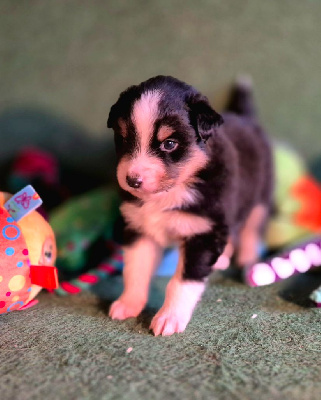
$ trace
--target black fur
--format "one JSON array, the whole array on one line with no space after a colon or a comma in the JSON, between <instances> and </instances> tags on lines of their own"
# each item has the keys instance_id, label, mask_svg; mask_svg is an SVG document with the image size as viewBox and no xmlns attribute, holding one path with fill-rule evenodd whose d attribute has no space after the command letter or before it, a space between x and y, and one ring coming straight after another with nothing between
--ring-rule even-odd
<instances>
[{"instance_id":1,"label":"black fur","mask_svg":"<svg viewBox=\"0 0 321 400\"><path fill-rule=\"evenodd\" d=\"M228 235L228 228L222 215L221 219L217 213L216 218L216 225L214 229L208 233L202 234L187 238L184 242L183 246L184 254L184 264L183 279L197 281L201 281L208 277L212 270L212 267L224 250Z\"/></svg>"},{"instance_id":2,"label":"black fur","mask_svg":"<svg viewBox=\"0 0 321 400\"><path fill-rule=\"evenodd\" d=\"M175 164L188 159L190 142L196 143L210 157L210 162L197 173L198 180L192 187L198 191L198 203L184 206L181 211L210 218L213 223L213 230L205 234L184 238L181 244L185 254L185 261L183 277L189 280L201 280L207 277L211 271L211 267L222 253L229 237L236 238L253 207L262 203L269 209L271 205L273 182L273 171L270 145L262 129L256 121L252 112L247 115L238 116L228 113L222 117L210 106L208 99L190 86L172 77L158 76L139 85L131 87L121 94L116 104L112 107L108 120L108 126L114 129L117 155L119 159L135 147L135 128L130 119L133 104L145 91L159 89L164 94L159 104L159 117L155 124L155 130L151 144L151 151L175 172ZM177 136L181 144L178 150L168 154L160 152L157 134L159 127L165 123L176 130L172 137ZM120 138L118 122L120 116L126 124L129 133L126 138ZM132 242L141 232L133 232L128 230L130 239L126 242Z\"/></svg>"}]
</instances>

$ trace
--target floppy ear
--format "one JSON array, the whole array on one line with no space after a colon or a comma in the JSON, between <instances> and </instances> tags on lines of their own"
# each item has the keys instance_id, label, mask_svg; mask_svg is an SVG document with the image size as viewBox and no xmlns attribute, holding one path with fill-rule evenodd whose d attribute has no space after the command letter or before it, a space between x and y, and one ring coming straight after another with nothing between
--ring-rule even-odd
<instances>
[{"instance_id":1,"label":"floppy ear","mask_svg":"<svg viewBox=\"0 0 321 400\"><path fill-rule=\"evenodd\" d=\"M202 141L205 142L215 133L217 127L219 127L224 121L221 115L216 112L210 105L208 100L206 97L199 94L194 94L188 98L187 103L189 110L189 114L190 122L193 127Z\"/></svg>"},{"instance_id":2,"label":"floppy ear","mask_svg":"<svg viewBox=\"0 0 321 400\"><path fill-rule=\"evenodd\" d=\"M119 110L118 102L111 107L108 118L107 123L107 127L109 128L113 128L115 123L118 119L120 115Z\"/></svg>"},{"instance_id":3,"label":"floppy ear","mask_svg":"<svg viewBox=\"0 0 321 400\"><path fill-rule=\"evenodd\" d=\"M107 122L107 128L113 128L120 117L129 117L131 112L131 108L134 103L140 96L139 86L133 85L121 93L116 103L111 107L109 115Z\"/></svg>"}]
</instances>

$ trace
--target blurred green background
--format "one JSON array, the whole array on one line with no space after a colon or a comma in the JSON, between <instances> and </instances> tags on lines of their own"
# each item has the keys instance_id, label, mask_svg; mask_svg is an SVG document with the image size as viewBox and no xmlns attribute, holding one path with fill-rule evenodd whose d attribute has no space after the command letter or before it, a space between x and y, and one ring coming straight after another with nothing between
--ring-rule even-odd
<instances>
[{"instance_id":1,"label":"blurred green background","mask_svg":"<svg viewBox=\"0 0 321 400\"><path fill-rule=\"evenodd\" d=\"M64 162L103 174L110 169L110 158L105 156L110 147L111 132L106 133L106 121L109 109L123 89L157 74L170 74L193 85L209 97L218 110L223 107L231 84L236 75L243 73L251 75L255 85L255 92L261 118L271 135L294 146L309 160L315 160L321 153L320 133L321 115L319 102L321 98L320 80L321 64L321 1L283 0L260 1L256 0L176 0L92 1L38 0L20 1L0 0L0 31L1 55L0 78L1 93L0 102L0 162L9 158L22 146L28 143L40 145L54 152Z\"/></svg>"}]
</instances>

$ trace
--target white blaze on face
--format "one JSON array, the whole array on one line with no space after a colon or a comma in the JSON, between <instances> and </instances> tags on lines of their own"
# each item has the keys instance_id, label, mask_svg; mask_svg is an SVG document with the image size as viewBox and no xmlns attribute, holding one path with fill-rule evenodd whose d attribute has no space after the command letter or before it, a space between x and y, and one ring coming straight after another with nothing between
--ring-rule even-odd
<instances>
[{"instance_id":1,"label":"white blaze on face","mask_svg":"<svg viewBox=\"0 0 321 400\"><path fill-rule=\"evenodd\" d=\"M158 114L159 106L159 102L161 98L161 91L150 91L143 93L140 99L135 102L132 113L132 119L134 123L138 137L140 145L141 153L145 153L148 148L148 144L154 129L154 124L157 118Z\"/></svg>"},{"instance_id":2,"label":"white blaze on face","mask_svg":"<svg viewBox=\"0 0 321 400\"><path fill-rule=\"evenodd\" d=\"M139 176L142 180L142 186L135 193L139 192L146 193L154 193L161 189L162 185L162 180L166 172L162 161L148 152L150 141L154 131L154 125L159 113L159 102L161 98L161 91L149 91L141 95L140 99L135 102L131 117L136 130L138 149L134 156L122 161L119 166L119 172L120 184L125 183L126 190L130 190L125 181L126 179L125 175L136 177Z\"/></svg>"},{"instance_id":3,"label":"white blaze on face","mask_svg":"<svg viewBox=\"0 0 321 400\"><path fill-rule=\"evenodd\" d=\"M118 165L117 174L118 182L123 189L130 192L136 196L142 198L149 198L151 194L166 192L166 203L176 205L183 202L182 197L188 197L189 202L193 201L191 191L186 189L186 185L194 182L196 172L204 167L208 161L208 157L205 154L196 144L190 150L188 161L178 165L173 176L173 168L170 173L160 158L151 154L149 150L150 144L155 128L155 123L159 116L159 104L162 97L162 92L158 90L144 92L141 97L134 103L131 118L132 122L135 127L136 137L136 144L134 152L129 155L123 156ZM158 141L161 142L170 136L174 130L170 127L163 124L157 134ZM126 178L126 177L139 178L142 182L140 188L133 188L128 185ZM168 191L175 188L175 190Z\"/></svg>"}]
</instances>

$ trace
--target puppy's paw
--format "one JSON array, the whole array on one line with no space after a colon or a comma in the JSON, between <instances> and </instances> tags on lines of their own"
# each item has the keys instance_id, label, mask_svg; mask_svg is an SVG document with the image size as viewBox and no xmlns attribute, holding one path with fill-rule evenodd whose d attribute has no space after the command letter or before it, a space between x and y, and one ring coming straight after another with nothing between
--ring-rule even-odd
<instances>
[{"instance_id":1,"label":"puppy's paw","mask_svg":"<svg viewBox=\"0 0 321 400\"><path fill-rule=\"evenodd\" d=\"M227 255L223 254L218 258L218 259L214 265L213 268L215 270L226 270L230 265L230 259Z\"/></svg>"},{"instance_id":2,"label":"puppy's paw","mask_svg":"<svg viewBox=\"0 0 321 400\"><path fill-rule=\"evenodd\" d=\"M175 310L162 307L154 317L151 323L150 328L154 333L155 336L161 335L164 336L169 336L175 333L179 333L184 332L187 325L190 320L191 316L187 314L182 314L175 312Z\"/></svg>"},{"instance_id":3,"label":"puppy's paw","mask_svg":"<svg viewBox=\"0 0 321 400\"><path fill-rule=\"evenodd\" d=\"M143 302L132 302L127 300L127 301L123 299L120 297L119 299L112 303L112 304L109 311L109 315L112 319L119 320L124 320L129 318L136 317L140 314L146 304Z\"/></svg>"}]
</instances>

